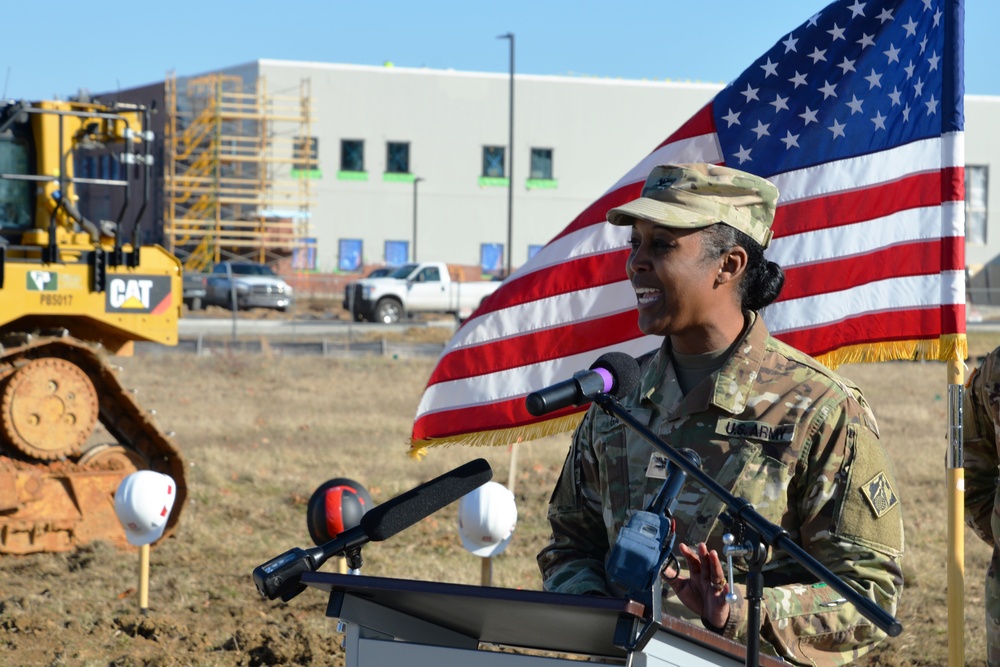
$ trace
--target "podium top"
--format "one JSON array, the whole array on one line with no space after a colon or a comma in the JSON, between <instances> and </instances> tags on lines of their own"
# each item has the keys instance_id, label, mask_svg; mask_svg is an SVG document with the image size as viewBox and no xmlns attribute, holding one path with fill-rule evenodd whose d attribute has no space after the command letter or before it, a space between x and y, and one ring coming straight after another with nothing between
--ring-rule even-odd
<instances>
[{"instance_id":1,"label":"podium top","mask_svg":"<svg viewBox=\"0 0 1000 667\"><path fill-rule=\"evenodd\" d=\"M484 643L572 654L622 658L626 653L613 643L616 626L620 618L632 619L642 617L643 604L623 598L594 597L535 591L319 572L306 572L300 577L303 584L332 594L327 616L339 617L341 596L350 595L411 617L425 621ZM674 618L664 617L662 631L742 662L745 658L745 647L702 628ZM788 664L762 654L759 665ZM372 629L392 635L393 628L377 627Z\"/></svg>"}]
</instances>

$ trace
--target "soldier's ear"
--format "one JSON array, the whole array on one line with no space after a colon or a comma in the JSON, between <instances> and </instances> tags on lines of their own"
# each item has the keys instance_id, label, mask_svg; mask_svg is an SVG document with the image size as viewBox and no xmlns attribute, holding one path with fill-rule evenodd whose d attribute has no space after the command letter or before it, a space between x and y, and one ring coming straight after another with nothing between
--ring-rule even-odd
<instances>
[{"instance_id":1,"label":"soldier's ear","mask_svg":"<svg viewBox=\"0 0 1000 667\"><path fill-rule=\"evenodd\" d=\"M748 263L748 255L745 249L741 246L734 246L720 257L720 261L719 270L716 279L716 284L719 285L730 283L740 278L745 271Z\"/></svg>"}]
</instances>

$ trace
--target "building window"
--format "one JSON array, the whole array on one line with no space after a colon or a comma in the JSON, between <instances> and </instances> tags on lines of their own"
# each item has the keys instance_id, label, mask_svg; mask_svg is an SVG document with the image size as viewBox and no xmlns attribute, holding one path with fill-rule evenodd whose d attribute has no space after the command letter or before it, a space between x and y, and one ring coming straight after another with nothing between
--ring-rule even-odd
<instances>
[{"instance_id":1,"label":"building window","mask_svg":"<svg viewBox=\"0 0 1000 667\"><path fill-rule=\"evenodd\" d=\"M409 152L409 142L387 142L387 151L386 172L391 173L406 174L410 173Z\"/></svg>"},{"instance_id":2,"label":"building window","mask_svg":"<svg viewBox=\"0 0 1000 667\"><path fill-rule=\"evenodd\" d=\"M409 255L409 241L385 241L385 263L390 267L401 266L407 262Z\"/></svg>"},{"instance_id":3,"label":"building window","mask_svg":"<svg viewBox=\"0 0 1000 667\"><path fill-rule=\"evenodd\" d=\"M988 180L988 166L967 166L965 168L965 241L985 246L987 242Z\"/></svg>"},{"instance_id":4,"label":"building window","mask_svg":"<svg viewBox=\"0 0 1000 667\"><path fill-rule=\"evenodd\" d=\"M485 274L490 274L494 275L498 274L503 270L504 258L504 245L499 243L481 243L480 258L481 271Z\"/></svg>"},{"instance_id":5,"label":"building window","mask_svg":"<svg viewBox=\"0 0 1000 667\"><path fill-rule=\"evenodd\" d=\"M364 144L363 140L345 140L341 140L341 163L340 170L346 172L364 172Z\"/></svg>"},{"instance_id":6,"label":"building window","mask_svg":"<svg viewBox=\"0 0 1000 667\"><path fill-rule=\"evenodd\" d=\"M361 270L363 263L363 241L360 239L339 239L339 247L338 270L345 272L355 273Z\"/></svg>"},{"instance_id":7,"label":"building window","mask_svg":"<svg viewBox=\"0 0 1000 667\"><path fill-rule=\"evenodd\" d=\"M553 153L552 149L538 148L532 148L530 159L530 179L545 180L553 180L553 171L552 167L553 159Z\"/></svg>"},{"instance_id":8,"label":"building window","mask_svg":"<svg viewBox=\"0 0 1000 667\"><path fill-rule=\"evenodd\" d=\"M488 178L504 178L506 175L505 162L505 147L499 146L483 146L483 159L482 176Z\"/></svg>"},{"instance_id":9,"label":"building window","mask_svg":"<svg viewBox=\"0 0 1000 667\"><path fill-rule=\"evenodd\" d=\"M320 176L318 153L318 137L308 137L296 136L293 141L293 158L292 177L309 177L316 178Z\"/></svg>"}]
</instances>

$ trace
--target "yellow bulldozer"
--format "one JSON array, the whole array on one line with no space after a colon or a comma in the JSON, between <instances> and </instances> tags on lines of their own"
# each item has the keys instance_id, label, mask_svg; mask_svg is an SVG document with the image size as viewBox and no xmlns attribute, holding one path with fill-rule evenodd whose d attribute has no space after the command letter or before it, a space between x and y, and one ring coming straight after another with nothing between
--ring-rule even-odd
<instances>
[{"instance_id":1,"label":"yellow bulldozer","mask_svg":"<svg viewBox=\"0 0 1000 667\"><path fill-rule=\"evenodd\" d=\"M122 478L137 470L150 469L170 475L177 483L177 496L164 537L174 530L183 507L186 491L184 463L176 447L117 377L117 368L107 361L108 354L130 354L136 340L176 345L181 305L181 264L160 245L142 245L140 220L151 199L154 137L150 129L150 110L142 105L59 102L0 102L0 554L67 551L99 539L126 546L125 535L114 511L113 496Z\"/></svg>"}]
</instances>

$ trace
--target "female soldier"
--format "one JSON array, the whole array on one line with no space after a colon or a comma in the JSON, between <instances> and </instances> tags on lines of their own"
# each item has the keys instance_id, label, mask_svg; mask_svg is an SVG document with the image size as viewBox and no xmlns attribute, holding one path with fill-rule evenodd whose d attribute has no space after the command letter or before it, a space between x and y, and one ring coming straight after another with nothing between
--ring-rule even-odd
<instances>
[{"instance_id":1,"label":"female soldier","mask_svg":"<svg viewBox=\"0 0 1000 667\"><path fill-rule=\"evenodd\" d=\"M880 443L875 419L859 389L810 357L770 337L759 311L777 298L784 279L781 269L762 255L770 240L778 189L767 180L731 168L694 164L657 166L649 175L639 198L608 212L609 223L631 227L631 250L626 267L636 295L640 331L665 337L661 348L641 359L641 384L621 403L670 446L691 448L701 456L703 470L737 496L748 499L764 517L785 529L806 551L865 596L893 614L903 585L899 560L903 550L902 520L890 464ZM605 559L631 512L646 508L663 484L662 455L617 420L592 406L578 428L548 510L553 537L537 557L547 591L605 595L621 594L606 579ZM840 665L866 652L885 636L831 588L818 581L780 551L772 551L764 568L761 647L795 664ZM668 580L675 598L663 601L667 613L700 620L708 628L745 644L747 632L742 571L736 574L737 603L726 602L728 590L719 556L723 529L717 520L724 507L720 500L688 481L674 509L680 551L688 573Z\"/></svg>"}]
</instances>

